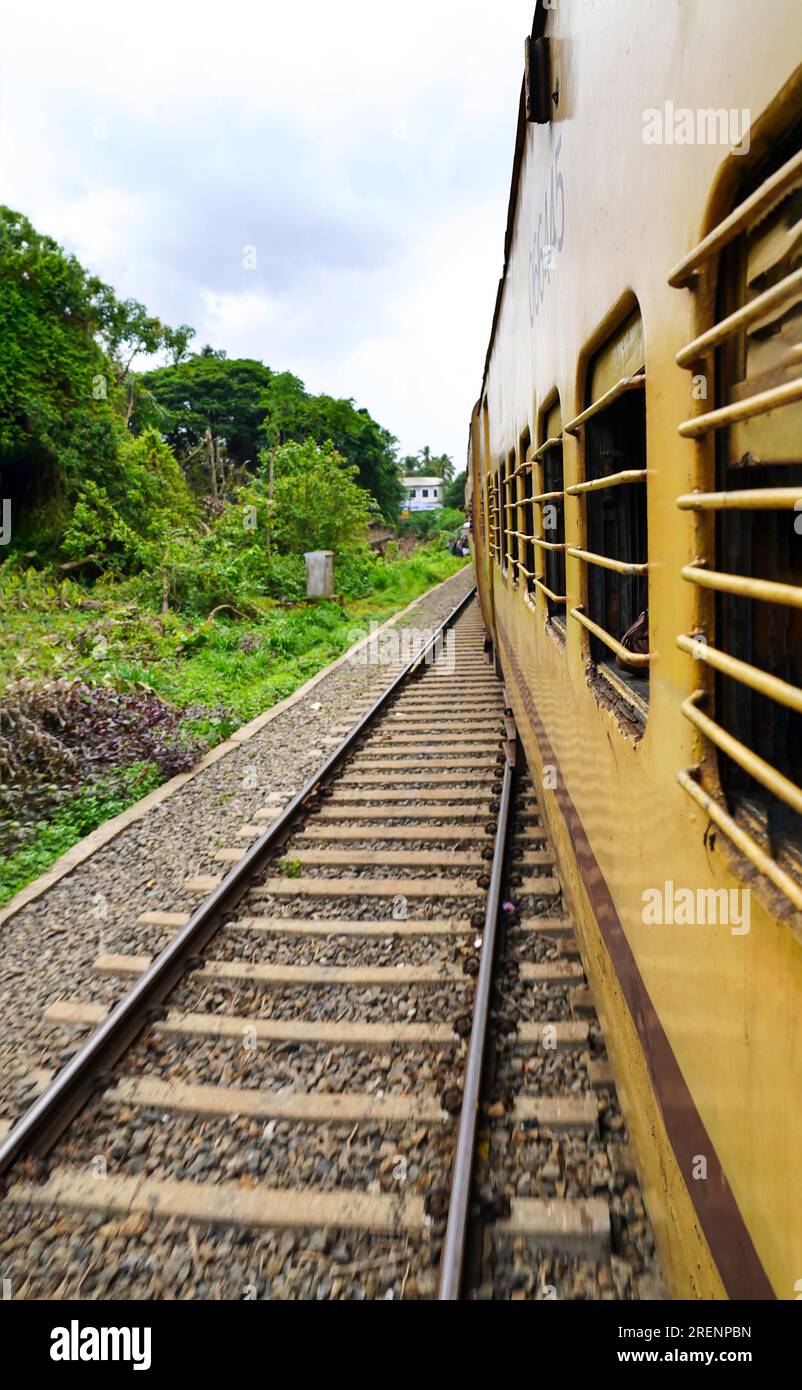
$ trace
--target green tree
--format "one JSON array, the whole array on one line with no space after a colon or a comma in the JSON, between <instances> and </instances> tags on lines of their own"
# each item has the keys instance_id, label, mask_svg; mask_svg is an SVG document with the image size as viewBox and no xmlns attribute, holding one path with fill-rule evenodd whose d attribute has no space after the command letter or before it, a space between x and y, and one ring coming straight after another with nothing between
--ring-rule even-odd
<instances>
[{"instance_id":1,"label":"green tree","mask_svg":"<svg viewBox=\"0 0 802 1390\"><path fill-rule=\"evenodd\" d=\"M402 497L394 437L351 399L339 399L326 395L310 395L299 378L288 372L278 373L252 359L228 359L206 347L183 363L146 372L140 380L148 394L132 417L136 429L147 423L157 424L191 474L201 469L196 482L205 481L208 491L218 493L219 469L214 465L218 444L223 445L233 466L255 470L261 450L274 453L286 443L312 440L322 445L329 439L339 453L358 469L359 483L371 493L386 516L396 519Z\"/></svg>"},{"instance_id":2,"label":"green tree","mask_svg":"<svg viewBox=\"0 0 802 1390\"><path fill-rule=\"evenodd\" d=\"M452 479L444 489L444 508L464 509L465 503L466 469Z\"/></svg>"},{"instance_id":3,"label":"green tree","mask_svg":"<svg viewBox=\"0 0 802 1390\"><path fill-rule=\"evenodd\" d=\"M181 324L175 329L165 328L164 333L164 341L163 345L170 359L171 365L176 366L189 355L189 343L195 336L195 330L187 324Z\"/></svg>"},{"instance_id":4,"label":"green tree","mask_svg":"<svg viewBox=\"0 0 802 1390\"><path fill-rule=\"evenodd\" d=\"M402 489L394 437L374 420L366 409L357 407L352 399L334 398L324 395L310 397L305 432L320 443L330 440L338 452L357 468L360 484L372 494L384 515L393 522L397 519L402 497Z\"/></svg>"},{"instance_id":5,"label":"green tree","mask_svg":"<svg viewBox=\"0 0 802 1390\"><path fill-rule=\"evenodd\" d=\"M119 444L114 471L102 482L89 477L80 488L64 538L64 551L77 560L91 556L93 562L102 568L110 567L127 572L157 566L173 534L191 526L196 518L196 508L182 473L171 450L154 429L148 428L139 437L127 436Z\"/></svg>"},{"instance_id":6,"label":"green tree","mask_svg":"<svg viewBox=\"0 0 802 1390\"><path fill-rule=\"evenodd\" d=\"M199 489L217 495L226 482L221 465L223 451L233 467L255 469L262 444L262 423L269 405L269 388L275 374L255 359L229 359L204 346L200 352L175 365L150 370L139 377L145 395L133 416L134 429L140 429L147 424L156 424Z\"/></svg>"},{"instance_id":7,"label":"green tree","mask_svg":"<svg viewBox=\"0 0 802 1390\"><path fill-rule=\"evenodd\" d=\"M115 378L99 340L108 310L107 287L86 272L75 257L65 253L52 238L40 235L24 215L0 205L0 466L6 495L25 510L59 485L56 464L60 451L80 452L93 433L113 433Z\"/></svg>"},{"instance_id":8,"label":"green tree","mask_svg":"<svg viewBox=\"0 0 802 1390\"><path fill-rule=\"evenodd\" d=\"M269 503L269 523L271 538L279 552L296 553L318 549L329 549L337 552L358 549L366 544L366 530L370 514L370 496L358 483L358 470L339 454L329 441L320 446L311 440L283 445L273 457L273 496ZM258 492L265 497L269 487L269 457L264 454L258 481Z\"/></svg>"},{"instance_id":9,"label":"green tree","mask_svg":"<svg viewBox=\"0 0 802 1390\"><path fill-rule=\"evenodd\" d=\"M125 396L125 423L129 424L135 405L137 379L131 370L134 359L140 354L151 355L159 351L172 336L172 330L167 329L158 318L148 313L144 305L134 299L118 300L110 287L104 286L101 293L101 340L113 364L119 385Z\"/></svg>"},{"instance_id":10,"label":"green tree","mask_svg":"<svg viewBox=\"0 0 802 1390\"><path fill-rule=\"evenodd\" d=\"M406 455L402 461L402 468L404 475L421 477L434 476L449 480L454 477L454 465L452 459L447 454L433 455L428 445L418 451L417 455Z\"/></svg>"},{"instance_id":11,"label":"green tree","mask_svg":"<svg viewBox=\"0 0 802 1390\"><path fill-rule=\"evenodd\" d=\"M82 483L93 479L101 488L110 480L136 392L131 365L138 352L154 352L190 331L185 324L173 333L136 300L119 300L109 286L90 273L52 238L39 234L26 216L0 205L0 463L6 495L11 495L16 516L18 503L25 533L28 515L38 506L37 522L45 539L56 540Z\"/></svg>"}]
</instances>

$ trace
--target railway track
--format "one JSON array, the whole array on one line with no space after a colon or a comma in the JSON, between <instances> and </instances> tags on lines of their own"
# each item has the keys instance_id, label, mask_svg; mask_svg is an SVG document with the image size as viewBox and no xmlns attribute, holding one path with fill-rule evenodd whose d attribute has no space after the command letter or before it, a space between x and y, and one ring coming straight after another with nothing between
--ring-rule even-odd
<instances>
[{"instance_id":1,"label":"railway track","mask_svg":"<svg viewBox=\"0 0 802 1390\"><path fill-rule=\"evenodd\" d=\"M479 1178L488 1179L489 1127L500 1119L555 1154L568 1136L599 1134L599 1090L612 1080L589 1053L590 1024L576 1016L584 980L532 787L516 767L516 739L502 689L487 660L478 609L468 596L446 620L430 651L414 658L284 810L266 806L234 843L213 851L221 872L190 878L185 901L138 918L153 933L151 955L99 954L90 997L56 999L45 1020L67 1039L89 1034L58 1074L41 1073L41 1095L0 1137L7 1223L13 1242L32 1239L36 1260L19 1296L162 1297L213 1297L457 1297L488 1282L480 1267L505 1241L596 1265L607 1260L611 1231L609 1200L565 1177L529 1196L477 1190L473 1166L479 1132ZM548 1063L582 1053L589 1068L579 1095L574 1080ZM496 955L502 960L501 980L492 979Z\"/></svg>"}]
</instances>

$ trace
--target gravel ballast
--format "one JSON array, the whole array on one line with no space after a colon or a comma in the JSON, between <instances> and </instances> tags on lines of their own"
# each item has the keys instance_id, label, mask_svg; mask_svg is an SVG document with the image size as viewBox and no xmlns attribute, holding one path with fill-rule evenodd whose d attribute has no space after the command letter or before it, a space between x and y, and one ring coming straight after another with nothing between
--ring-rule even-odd
<instances>
[{"instance_id":1,"label":"gravel ballast","mask_svg":"<svg viewBox=\"0 0 802 1390\"><path fill-rule=\"evenodd\" d=\"M199 900L185 891L186 879L199 873L221 873L213 853L218 846L238 844L237 831L268 803L280 808L324 760L336 731L349 727L388 685L397 668L344 662L247 741L199 773L58 882L0 926L0 1015L4 1019L0 1041L0 1115L6 1113L15 1084L33 1068L53 1065L52 1034L41 1022L47 1005L59 997L105 1000L120 996L120 981L110 992L101 987L91 968L96 956L107 953L149 953L168 938L136 923L139 913L150 910L192 910ZM466 568L422 598L399 622L419 630L437 626L473 584L472 572ZM286 916L286 903L278 911Z\"/></svg>"}]
</instances>

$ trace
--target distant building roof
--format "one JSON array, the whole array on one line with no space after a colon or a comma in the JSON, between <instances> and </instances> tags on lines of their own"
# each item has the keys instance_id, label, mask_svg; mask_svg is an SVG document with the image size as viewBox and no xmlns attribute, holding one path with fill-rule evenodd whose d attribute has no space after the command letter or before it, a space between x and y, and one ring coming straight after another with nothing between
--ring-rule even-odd
<instances>
[{"instance_id":1,"label":"distant building roof","mask_svg":"<svg viewBox=\"0 0 802 1390\"><path fill-rule=\"evenodd\" d=\"M410 477L403 477L402 482L405 487L426 486L442 486L444 481L443 477L430 477L412 476Z\"/></svg>"}]
</instances>

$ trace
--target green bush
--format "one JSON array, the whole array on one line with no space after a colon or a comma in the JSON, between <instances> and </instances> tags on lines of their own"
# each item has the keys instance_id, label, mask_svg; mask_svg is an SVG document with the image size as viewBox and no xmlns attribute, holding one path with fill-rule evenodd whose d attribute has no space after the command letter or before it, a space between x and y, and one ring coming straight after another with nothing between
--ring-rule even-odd
<instances>
[{"instance_id":1,"label":"green bush","mask_svg":"<svg viewBox=\"0 0 802 1390\"><path fill-rule=\"evenodd\" d=\"M371 496L355 482L359 473L328 442L320 446L310 439L300 443L290 443L276 450L263 452L254 490L267 502L271 544L281 551L302 554L307 551L325 549L344 552L364 545L370 513ZM272 497L270 492L272 471Z\"/></svg>"},{"instance_id":2,"label":"green bush","mask_svg":"<svg viewBox=\"0 0 802 1390\"><path fill-rule=\"evenodd\" d=\"M401 523L401 534L412 534L421 539L428 540L440 534L459 531L465 520L464 512L456 508L443 508L413 513Z\"/></svg>"},{"instance_id":3,"label":"green bush","mask_svg":"<svg viewBox=\"0 0 802 1390\"><path fill-rule=\"evenodd\" d=\"M0 861L0 904L7 901L26 884L43 872L50 864L100 825L117 815L158 786L163 776L154 764L140 762L109 776L99 779L83 789L67 803L57 808L50 818L39 823L33 836L23 847Z\"/></svg>"},{"instance_id":4,"label":"green bush","mask_svg":"<svg viewBox=\"0 0 802 1390\"><path fill-rule=\"evenodd\" d=\"M195 521L195 504L172 452L154 429L148 428L138 437L127 436L120 441L114 475L103 484L89 477L80 488L63 541L64 552L75 560L91 555L102 569L110 567L127 572L153 568L161 562L163 553L173 539Z\"/></svg>"},{"instance_id":5,"label":"green bush","mask_svg":"<svg viewBox=\"0 0 802 1390\"><path fill-rule=\"evenodd\" d=\"M349 553L335 559L335 590L349 598L364 597L375 591L381 591L384 586L387 570L385 562L368 550Z\"/></svg>"}]
</instances>

